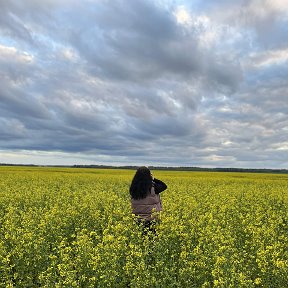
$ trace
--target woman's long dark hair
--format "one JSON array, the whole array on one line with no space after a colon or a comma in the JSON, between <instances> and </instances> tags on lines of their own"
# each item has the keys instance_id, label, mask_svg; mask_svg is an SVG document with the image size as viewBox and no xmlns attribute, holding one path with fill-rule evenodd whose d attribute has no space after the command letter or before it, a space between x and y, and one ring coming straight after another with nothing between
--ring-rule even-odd
<instances>
[{"instance_id":1,"label":"woman's long dark hair","mask_svg":"<svg viewBox=\"0 0 288 288\"><path fill-rule=\"evenodd\" d=\"M152 178L150 170L146 167L144 166L138 168L132 181L130 188L130 194L133 199L142 199L146 197L152 186Z\"/></svg>"}]
</instances>

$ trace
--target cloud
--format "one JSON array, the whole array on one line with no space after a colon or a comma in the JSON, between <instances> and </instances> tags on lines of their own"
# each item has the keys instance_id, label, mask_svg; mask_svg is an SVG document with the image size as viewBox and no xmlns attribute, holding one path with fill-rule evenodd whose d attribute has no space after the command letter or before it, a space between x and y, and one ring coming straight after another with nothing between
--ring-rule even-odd
<instances>
[{"instance_id":1,"label":"cloud","mask_svg":"<svg viewBox=\"0 0 288 288\"><path fill-rule=\"evenodd\" d=\"M110 163L173 165L269 167L285 166L287 161L285 154L287 128L287 39L287 24L286 1L267 1L258 9L259 1L201 1L195 3L160 1L75 1L37 0L17 1L0 1L2 14L0 22L0 134L1 163L6 159L16 161L11 155L18 155L21 162L34 159L38 164L42 161L70 163L74 161Z\"/></svg>"}]
</instances>

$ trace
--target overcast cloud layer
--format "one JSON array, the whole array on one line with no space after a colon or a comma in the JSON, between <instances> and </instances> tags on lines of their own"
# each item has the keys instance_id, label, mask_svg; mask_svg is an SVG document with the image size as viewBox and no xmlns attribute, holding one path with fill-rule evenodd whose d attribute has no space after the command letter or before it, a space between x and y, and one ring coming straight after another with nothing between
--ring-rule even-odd
<instances>
[{"instance_id":1,"label":"overcast cloud layer","mask_svg":"<svg viewBox=\"0 0 288 288\"><path fill-rule=\"evenodd\" d=\"M0 162L47 164L81 164L156 165L219 167L288 168L288 0L199 1L99 0L66 1L50 0L0 0Z\"/></svg>"}]
</instances>

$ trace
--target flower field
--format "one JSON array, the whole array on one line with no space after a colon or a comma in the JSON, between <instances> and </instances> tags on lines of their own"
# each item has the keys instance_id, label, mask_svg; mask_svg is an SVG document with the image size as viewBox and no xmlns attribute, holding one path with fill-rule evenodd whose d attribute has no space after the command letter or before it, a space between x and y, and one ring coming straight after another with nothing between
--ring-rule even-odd
<instances>
[{"instance_id":1,"label":"flower field","mask_svg":"<svg viewBox=\"0 0 288 288\"><path fill-rule=\"evenodd\" d=\"M167 183L168 189L161 194L163 206L161 221L157 227L157 235L143 235L141 229L135 223L131 212L129 196L129 186L135 171L131 170L19 167L0 167L0 287L159 287L288 287L288 175L267 174L153 171L153 175Z\"/></svg>"}]
</instances>

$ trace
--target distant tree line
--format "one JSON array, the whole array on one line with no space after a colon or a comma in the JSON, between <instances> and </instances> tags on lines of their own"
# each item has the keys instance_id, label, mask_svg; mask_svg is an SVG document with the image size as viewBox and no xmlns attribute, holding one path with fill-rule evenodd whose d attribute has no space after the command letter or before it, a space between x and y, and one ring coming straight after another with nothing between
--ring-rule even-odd
<instances>
[{"instance_id":1,"label":"distant tree line","mask_svg":"<svg viewBox=\"0 0 288 288\"><path fill-rule=\"evenodd\" d=\"M259 173L279 173L284 174L288 173L288 169L278 169L258 168L232 168L234 167L222 168L218 167L214 168L191 167L152 167L154 166L148 168L151 168L149 169L166 170L186 171L200 171L219 172L240 172Z\"/></svg>"},{"instance_id":2,"label":"distant tree line","mask_svg":"<svg viewBox=\"0 0 288 288\"><path fill-rule=\"evenodd\" d=\"M238 172L261 173L269 173L288 174L288 169L284 169L254 168L222 168L218 167L214 168L192 167L187 167L155 166L149 166L149 169L153 170L186 171L196 171L219 172ZM0 166L16 166L39 167L54 167L81 168L116 169L132 169L134 170L138 168L138 166L124 166L102 165L50 165L46 165L24 164L18 164L0 163Z\"/></svg>"}]
</instances>

